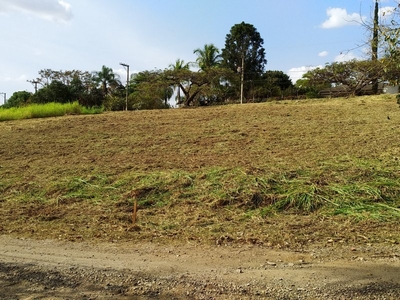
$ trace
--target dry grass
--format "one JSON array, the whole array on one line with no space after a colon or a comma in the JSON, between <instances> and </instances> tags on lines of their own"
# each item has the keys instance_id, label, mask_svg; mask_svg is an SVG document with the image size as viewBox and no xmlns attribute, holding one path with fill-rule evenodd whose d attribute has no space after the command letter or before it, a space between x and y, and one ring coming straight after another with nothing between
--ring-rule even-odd
<instances>
[{"instance_id":1,"label":"dry grass","mask_svg":"<svg viewBox=\"0 0 400 300\"><path fill-rule=\"evenodd\" d=\"M83 239L108 240L161 240L165 238L185 241L238 242L260 243L273 246L297 248L334 238L346 242L366 242L373 242L398 241L396 220L400 215L399 191L400 187L399 159L400 111L393 96L381 96L347 99L300 101L238 105L192 109L124 112L85 116L72 116L35 120L12 121L0 123L0 221L0 232L41 238L48 237L75 240ZM133 226L131 216L134 198L139 201L138 223Z\"/></svg>"}]
</instances>

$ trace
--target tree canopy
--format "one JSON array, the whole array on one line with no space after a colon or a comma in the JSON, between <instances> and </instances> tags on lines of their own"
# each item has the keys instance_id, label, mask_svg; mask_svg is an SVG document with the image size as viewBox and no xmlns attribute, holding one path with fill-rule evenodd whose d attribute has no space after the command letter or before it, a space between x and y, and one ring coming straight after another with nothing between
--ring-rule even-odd
<instances>
[{"instance_id":1,"label":"tree canopy","mask_svg":"<svg viewBox=\"0 0 400 300\"><path fill-rule=\"evenodd\" d=\"M19 107L25 105L28 101L32 94L26 91L16 91L18 92L14 92L13 94L3 106L4 108Z\"/></svg>"},{"instance_id":2,"label":"tree canopy","mask_svg":"<svg viewBox=\"0 0 400 300\"><path fill-rule=\"evenodd\" d=\"M196 62L200 69L204 71L210 68L219 67L221 63L222 58L220 54L220 50L215 46L212 44L206 44L203 49L199 48L198 48L194 50L194 54L197 54L198 58L197 56Z\"/></svg>"},{"instance_id":3,"label":"tree canopy","mask_svg":"<svg viewBox=\"0 0 400 300\"><path fill-rule=\"evenodd\" d=\"M374 81L382 78L384 74L383 66L380 61L364 60L363 61L357 60L353 60L345 62L335 62L327 65L323 68L317 68L306 73L303 77L308 83L309 86L313 86L317 85L324 86L344 86L348 92L354 95L360 95L363 89Z\"/></svg>"},{"instance_id":4,"label":"tree canopy","mask_svg":"<svg viewBox=\"0 0 400 300\"><path fill-rule=\"evenodd\" d=\"M234 25L231 29L229 34L226 35L225 46L222 50L223 65L234 71L236 71L242 67L242 60L244 60L244 65L245 79L250 78L263 73L267 61L265 57L265 49L262 47L264 42L260 34L254 26L243 21L242 23Z\"/></svg>"}]
</instances>

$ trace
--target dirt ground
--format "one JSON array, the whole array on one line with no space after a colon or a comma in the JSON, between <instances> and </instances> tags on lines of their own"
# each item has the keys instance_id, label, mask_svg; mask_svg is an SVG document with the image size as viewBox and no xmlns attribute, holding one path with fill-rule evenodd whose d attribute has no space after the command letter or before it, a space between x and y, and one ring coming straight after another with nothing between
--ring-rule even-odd
<instances>
[{"instance_id":1,"label":"dirt ground","mask_svg":"<svg viewBox=\"0 0 400 300\"><path fill-rule=\"evenodd\" d=\"M235 197L238 188L226 177L227 189L221 189L233 203L209 196L213 191L212 168L225 169L234 177L238 168L250 176L263 178L269 174L282 174L303 180L305 170L314 186L322 188L331 183L352 182L364 176L367 181L383 168L382 176L394 169L390 183L397 179L400 151L397 138L400 134L400 111L394 99L372 100L365 98L346 101L294 102L290 104L231 106L200 109L107 113L99 115L2 122L0 129L0 299L400 299L400 242L398 221L394 216L384 223L379 216L357 220L350 215L284 213L274 216L262 217L262 207L249 210L245 197ZM139 201L138 223L132 227L131 215L132 209L131 192L141 189L160 193ZM178 179L171 181L170 190L153 188L165 178L159 174L175 174ZM150 202L165 194L170 196L163 204ZM399 207L394 204L388 209L397 212Z\"/></svg>"},{"instance_id":2,"label":"dirt ground","mask_svg":"<svg viewBox=\"0 0 400 300\"><path fill-rule=\"evenodd\" d=\"M128 242L95 244L48 240L33 240L17 238L4 235L0 237L0 285L1 299L400 299L400 247L396 245L376 248L369 246L357 248L342 247L335 245L296 252L272 250L258 246L227 246L221 245L209 246L190 244L156 244L152 243L134 244Z\"/></svg>"}]
</instances>

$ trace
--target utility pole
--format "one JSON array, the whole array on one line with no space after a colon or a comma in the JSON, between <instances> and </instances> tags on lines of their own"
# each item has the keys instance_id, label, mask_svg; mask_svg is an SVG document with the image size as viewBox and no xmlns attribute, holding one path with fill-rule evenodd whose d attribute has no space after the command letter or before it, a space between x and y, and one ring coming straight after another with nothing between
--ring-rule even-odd
<instances>
[{"instance_id":1,"label":"utility pole","mask_svg":"<svg viewBox=\"0 0 400 300\"><path fill-rule=\"evenodd\" d=\"M122 65L125 69L126 67L127 72L126 89L126 105L125 109L127 112L128 108L128 94L129 78L129 65L124 63L120 63L120 65Z\"/></svg>"},{"instance_id":2,"label":"utility pole","mask_svg":"<svg viewBox=\"0 0 400 300\"><path fill-rule=\"evenodd\" d=\"M240 86L240 103L243 104L243 94L244 76L244 53L242 54L241 63L241 67L239 67L237 68L237 72L240 73L241 78L240 81L241 81Z\"/></svg>"},{"instance_id":3,"label":"utility pole","mask_svg":"<svg viewBox=\"0 0 400 300\"><path fill-rule=\"evenodd\" d=\"M37 86L40 82L36 80L27 80L27 82L29 82L33 84L34 85L35 93L36 95L37 91Z\"/></svg>"},{"instance_id":4,"label":"utility pole","mask_svg":"<svg viewBox=\"0 0 400 300\"><path fill-rule=\"evenodd\" d=\"M6 104L7 102L6 93L4 92L0 92L0 95L3 95L4 97L4 103L2 104Z\"/></svg>"},{"instance_id":5,"label":"utility pole","mask_svg":"<svg viewBox=\"0 0 400 300\"><path fill-rule=\"evenodd\" d=\"M244 52L242 55L242 59L241 74L241 104L243 104L243 98L244 82Z\"/></svg>"},{"instance_id":6,"label":"utility pole","mask_svg":"<svg viewBox=\"0 0 400 300\"><path fill-rule=\"evenodd\" d=\"M378 51L379 37L378 32L379 28L379 7L378 0L376 0L375 3L374 15L373 28L373 34L371 46L372 57L371 58L374 63L378 60ZM373 94L378 94L378 81L376 78L373 82L372 86L372 90Z\"/></svg>"}]
</instances>

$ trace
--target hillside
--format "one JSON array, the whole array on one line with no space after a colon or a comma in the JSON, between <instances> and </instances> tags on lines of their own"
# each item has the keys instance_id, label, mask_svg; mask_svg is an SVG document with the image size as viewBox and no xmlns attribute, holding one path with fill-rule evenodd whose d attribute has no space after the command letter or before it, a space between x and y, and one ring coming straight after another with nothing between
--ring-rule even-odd
<instances>
[{"instance_id":1,"label":"hillside","mask_svg":"<svg viewBox=\"0 0 400 300\"><path fill-rule=\"evenodd\" d=\"M73 241L128 241L191 242L225 244L248 243L280 248L296 249L339 241L343 243L399 243L397 220L400 215L400 145L400 110L393 96L384 95L377 97L267 103L184 109L105 113L100 115L76 116L4 122L0 123L0 233L33 238L54 238ZM134 198L138 201L137 224L131 223Z\"/></svg>"}]
</instances>

